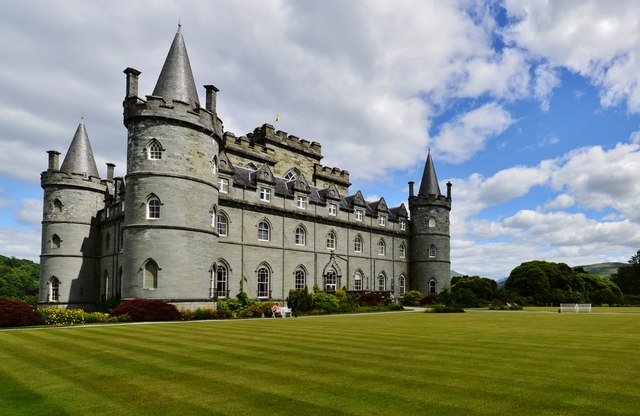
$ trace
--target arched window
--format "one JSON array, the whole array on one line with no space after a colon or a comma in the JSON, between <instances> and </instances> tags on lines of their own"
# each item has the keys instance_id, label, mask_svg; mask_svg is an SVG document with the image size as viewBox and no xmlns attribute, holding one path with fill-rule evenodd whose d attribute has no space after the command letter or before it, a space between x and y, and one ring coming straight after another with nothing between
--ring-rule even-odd
<instances>
[{"instance_id":1,"label":"arched window","mask_svg":"<svg viewBox=\"0 0 640 416\"><path fill-rule=\"evenodd\" d=\"M150 219L159 219L160 217L160 211L161 203L160 201L157 197L153 196L151 197L150 197L147 203L147 218Z\"/></svg>"},{"instance_id":2,"label":"arched window","mask_svg":"<svg viewBox=\"0 0 640 416\"><path fill-rule=\"evenodd\" d=\"M261 241L270 241L270 227L269 223L265 220L263 220L258 223L258 240Z\"/></svg>"},{"instance_id":3,"label":"arched window","mask_svg":"<svg viewBox=\"0 0 640 416\"><path fill-rule=\"evenodd\" d=\"M436 222L435 218L431 217L432 218L429 218L428 226L429 228L433 228L436 227Z\"/></svg>"},{"instance_id":4,"label":"arched window","mask_svg":"<svg viewBox=\"0 0 640 416\"><path fill-rule=\"evenodd\" d=\"M63 208L63 206L62 202L58 199L56 198L54 201L53 205L56 212L61 213Z\"/></svg>"},{"instance_id":5,"label":"arched window","mask_svg":"<svg viewBox=\"0 0 640 416\"><path fill-rule=\"evenodd\" d=\"M265 267L260 267L257 272L258 281L257 296L259 298L269 298L269 291L270 271Z\"/></svg>"},{"instance_id":6,"label":"arched window","mask_svg":"<svg viewBox=\"0 0 640 416\"><path fill-rule=\"evenodd\" d=\"M305 270L301 267L299 267L295 272L295 289L297 290L303 290L306 284L306 274Z\"/></svg>"},{"instance_id":7,"label":"arched window","mask_svg":"<svg viewBox=\"0 0 640 416\"><path fill-rule=\"evenodd\" d=\"M298 172L295 168L288 171L283 178L286 182L297 179L299 173Z\"/></svg>"},{"instance_id":8,"label":"arched window","mask_svg":"<svg viewBox=\"0 0 640 416\"><path fill-rule=\"evenodd\" d=\"M429 294L436 294L436 281L435 279L431 279L429 282Z\"/></svg>"},{"instance_id":9,"label":"arched window","mask_svg":"<svg viewBox=\"0 0 640 416\"><path fill-rule=\"evenodd\" d=\"M149 160L160 160L162 157L162 145L155 139L148 143L148 155L147 155Z\"/></svg>"},{"instance_id":10,"label":"arched window","mask_svg":"<svg viewBox=\"0 0 640 416\"><path fill-rule=\"evenodd\" d=\"M387 255L386 254L386 244L384 240L382 239L380 239L377 245L378 247L378 255L383 256Z\"/></svg>"},{"instance_id":11,"label":"arched window","mask_svg":"<svg viewBox=\"0 0 640 416\"><path fill-rule=\"evenodd\" d=\"M295 244L301 246L305 246L306 244L306 233L304 227L300 226L298 226L295 231Z\"/></svg>"},{"instance_id":12,"label":"arched window","mask_svg":"<svg viewBox=\"0 0 640 416\"><path fill-rule=\"evenodd\" d=\"M210 164L211 162L211 171L213 175L216 175L217 173L217 157L215 156L211 159Z\"/></svg>"},{"instance_id":13,"label":"arched window","mask_svg":"<svg viewBox=\"0 0 640 416\"><path fill-rule=\"evenodd\" d=\"M158 267L154 260L148 260L144 265L143 288L145 289L152 290L157 288L158 280Z\"/></svg>"},{"instance_id":14,"label":"arched window","mask_svg":"<svg viewBox=\"0 0 640 416\"><path fill-rule=\"evenodd\" d=\"M104 275L104 289L105 299L109 299L110 297L109 290L110 292L110 278L108 270L105 270Z\"/></svg>"},{"instance_id":15,"label":"arched window","mask_svg":"<svg viewBox=\"0 0 640 416\"><path fill-rule=\"evenodd\" d=\"M58 302L59 300L59 290L60 282L55 276L50 278L49 283L49 297L48 301L51 302Z\"/></svg>"},{"instance_id":16,"label":"arched window","mask_svg":"<svg viewBox=\"0 0 640 416\"><path fill-rule=\"evenodd\" d=\"M222 263L219 263L216 268L216 279L215 288L216 294L218 298L226 298L228 293L228 269L226 265Z\"/></svg>"},{"instance_id":17,"label":"arched window","mask_svg":"<svg viewBox=\"0 0 640 416\"><path fill-rule=\"evenodd\" d=\"M331 231L327 234L326 241L326 248L330 250L335 250L337 245L337 238L335 232Z\"/></svg>"},{"instance_id":18,"label":"arched window","mask_svg":"<svg viewBox=\"0 0 640 416\"><path fill-rule=\"evenodd\" d=\"M399 258L404 259L406 254L406 248L404 244L405 243L401 243L399 247Z\"/></svg>"},{"instance_id":19,"label":"arched window","mask_svg":"<svg viewBox=\"0 0 640 416\"><path fill-rule=\"evenodd\" d=\"M386 276L382 272L378 277L378 291L385 291L386 289Z\"/></svg>"},{"instance_id":20,"label":"arched window","mask_svg":"<svg viewBox=\"0 0 640 416\"><path fill-rule=\"evenodd\" d=\"M400 295L404 295L406 291L406 277L403 275L401 275L398 280L399 280L399 291Z\"/></svg>"},{"instance_id":21,"label":"arched window","mask_svg":"<svg viewBox=\"0 0 640 416\"><path fill-rule=\"evenodd\" d=\"M363 290L363 277L361 272L357 270L354 276L354 290L360 291Z\"/></svg>"},{"instance_id":22,"label":"arched window","mask_svg":"<svg viewBox=\"0 0 640 416\"><path fill-rule=\"evenodd\" d=\"M354 252L359 253L361 253L363 249L363 240L361 236L359 235L357 235L354 239Z\"/></svg>"},{"instance_id":23,"label":"arched window","mask_svg":"<svg viewBox=\"0 0 640 416\"><path fill-rule=\"evenodd\" d=\"M228 236L228 222L229 222L227 217L223 212L219 212L217 215L217 231L220 237L221 236Z\"/></svg>"},{"instance_id":24,"label":"arched window","mask_svg":"<svg viewBox=\"0 0 640 416\"><path fill-rule=\"evenodd\" d=\"M429 252L428 254L430 258L435 258L437 254L437 250L435 245L432 244L429 248Z\"/></svg>"},{"instance_id":25,"label":"arched window","mask_svg":"<svg viewBox=\"0 0 640 416\"><path fill-rule=\"evenodd\" d=\"M57 249L61 247L61 238L56 234L54 234L51 238L51 248Z\"/></svg>"},{"instance_id":26,"label":"arched window","mask_svg":"<svg viewBox=\"0 0 640 416\"><path fill-rule=\"evenodd\" d=\"M336 273L334 269L331 268L327 270L325 277L325 291L336 291L337 287L337 278Z\"/></svg>"}]
</instances>

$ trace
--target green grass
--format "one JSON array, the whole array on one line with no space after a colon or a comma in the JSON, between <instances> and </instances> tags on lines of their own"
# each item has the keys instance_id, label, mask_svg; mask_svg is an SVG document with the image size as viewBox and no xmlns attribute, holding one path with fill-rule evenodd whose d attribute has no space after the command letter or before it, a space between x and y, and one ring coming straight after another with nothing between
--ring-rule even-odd
<instances>
[{"instance_id":1,"label":"green grass","mask_svg":"<svg viewBox=\"0 0 640 416\"><path fill-rule=\"evenodd\" d=\"M370 414L393 415L637 415L640 401L640 356L640 314L481 313L457 314L394 313L288 319L192 322L165 324L52 328L0 331L0 414L7 415L325 415Z\"/></svg>"}]
</instances>

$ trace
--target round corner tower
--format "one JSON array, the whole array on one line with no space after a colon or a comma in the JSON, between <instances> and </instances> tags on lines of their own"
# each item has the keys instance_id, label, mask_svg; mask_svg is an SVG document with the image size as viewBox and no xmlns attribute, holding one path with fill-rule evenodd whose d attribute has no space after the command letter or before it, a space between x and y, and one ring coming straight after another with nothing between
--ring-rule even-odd
<instances>
[{"instance_id":1,"label":"round corner tower","mask_svg":"<svg viewBox=\"0 0 640 416\"><path fill-rule=\"evenodd\" d=\"M123 229L124 257L124 270L122 295L124 299L139 297L160 299L183 304L209 302L211 273L216 253L216 233L215 222L218 201L217 172L216 162L221 138L221 124L215 115L215 86L206 86L207 98L206 108L201 109L183 37L178 29L152 95L143 100L137 97L139 71L128 67L124 72L127 76L127 90L124 104L124 123L128 131L125 221Z\"/></svg>"},{"instance_id":2,"label":"round corner tower","mask_svg":"<svg viewBox=\"0 0 640 416\"><path fill-rule=\"evenodd\" d=\"M410 270L411 279L410 283L411 289L420 291L425 294L437 294L445 287L449 285L451 280L450 237L451 183L447 183L447 196L442 195L438 183L430 152L427 158L418 195L414 197L413 190L413 182L409 182L409 205L411 224L410 250L411 255Z\"/></svg>"}]
</instances>

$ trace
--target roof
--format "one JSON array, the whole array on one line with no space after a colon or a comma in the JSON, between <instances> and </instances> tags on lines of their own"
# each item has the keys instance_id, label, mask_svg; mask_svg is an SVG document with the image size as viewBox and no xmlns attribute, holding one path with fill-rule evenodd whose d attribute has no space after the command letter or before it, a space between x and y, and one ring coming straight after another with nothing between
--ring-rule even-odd
<instances>
[{"instance_id":1,"label":"roof","mask_svg":"<svg viewBox=\"0 0 640 416\"><path fill-rule=\"evenodd\" d=\"M431 154L429 153L426 161L418 196L426 197L429 195L433 195L438 196L442 195L439 186L434 166L432 159Z\"/></svg>"},{"instance_id":2,"label":"roof","mask_svg":"<svg viewBox=\"0 0 640 416\"><path fill-rule=\"evenodd\" d=\"M91 177L91 176L99 178L99 175L91 146L84 123L81 121L75 133L60 170L69 174L76 173Z\"/></svg>"},{"instance_id":3,"label":"roof","mask_svg":"<svg viewBox=\"0 0 640 416\"><path fill-rule=\"evenodd\" d=\"M188 103L194 108L200 107L198 96L184 40L179 26L169 51L157 82L153 92L153 96L162 97L167 104L171 104L172 99Z\"/></svg>"}]
</instances>

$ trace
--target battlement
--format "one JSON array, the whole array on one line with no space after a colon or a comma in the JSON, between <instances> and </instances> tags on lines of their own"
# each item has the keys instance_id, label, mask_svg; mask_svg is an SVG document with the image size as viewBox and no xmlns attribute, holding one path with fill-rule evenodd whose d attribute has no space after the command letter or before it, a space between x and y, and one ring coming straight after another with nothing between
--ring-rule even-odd
<instances>
[{"instance_id":1,"label":"battlement","mask_svg":"<svg viewBox=\"0 0 640 416\"><path fill-rule=\"evenodd\" d=\"M247 135L252 142L265 145L269 143L279 147L284 147L304 154L318 160L322 158L320 143L313 141L309 141L287 133L280 130L275 131L274 126L267 124L263 124L262 126L257 128L251 133Z\"/></svg>"},{"instance_id":2,"label":"battlement","mask_svg":"<svg viewBox=\"0 0 640 416\"><path fill-rule=\"evenodd\" d=\"M244 136L237 137L233 132L225 132L223 136L224 149L231 155L238 156L249 161L256 162L274 164L276 151L272 148L268 147L264 144L257 144L248 137ZM243 165L248 162L241 162L238 164ZM235 164L239 162L236 160L231 161Z\"/></svg>"},{"instance_id":3,"label":"battlement","mask_svg":"<svg viewBox=\"0 0 640 416\"><path fill-rule=\"evenodd\" d=\"M408 199L410 209L416 206L422 206L429 205L438 206L446 208L450 210L451 208L451 199L443 195L438 196L431 194L426 197L420 196L409 196L409 201Z\"/></svg>"},{"instance_id":4,"label":"battlement","mask_svg":"<svg viewBox=\"0 0 640 416\"><path fill-rule=\"evenodd\" d=\"M62 171L52 171L48 170L41 173L41 185L43 188L49 186L72 187L88 189L99 192L107 192L107 187L105 182L98 177L88 176L81 174L74 173L70 174Z\"/></svg>"},{"instance_id":5,"label":"battlement","mask_svg":"<svg viewBox=\"0 0 640 416\"><path fill-rule=\"evenodd\" d=\"M177 100L173 100L169 105L162 97L150 96L146 96L146 101L138 97L130 97L126 98L123 104L124 108L124 124L127 125L132 119L142 117L157 117L175 120L190 124L204 130L207 134L212 135L219 132L218 124L214 120L215 118L212 112L201 107L196 108L192 108L190 104Z\"/></svg>"},{"instance_id":6,"label":"battlement","mask_svg":"<svg viewBox=\"0 0 640 416\"><path fill-rule=\"evenodd\" d=\"M349 173L347 170L342 170L337 167L333 167L323 166L319 164L314 164L313 182L320 187L335 184L339 192L346 195L350 186Z\"/></svg>"}]
</instances>

